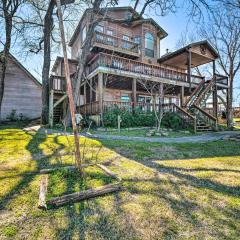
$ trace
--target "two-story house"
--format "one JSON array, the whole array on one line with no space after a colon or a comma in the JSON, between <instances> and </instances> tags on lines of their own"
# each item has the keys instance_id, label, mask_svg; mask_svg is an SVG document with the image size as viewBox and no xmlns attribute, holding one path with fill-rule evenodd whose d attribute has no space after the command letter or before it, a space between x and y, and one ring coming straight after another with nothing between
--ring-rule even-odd
<instances>
[{"instance_id":1,"label":"two-story house","mask_svg":"<svg viewBox=\"0 0 240 240\"><path fill-rule=\"evenodd\" d=\"M160 106L180 113L182 117L192 123L195 129L209 129L216 126L218 114L218 91L227 91L227 78L216 74L215 65L215 61L218 57L217 53L211 45L206 41L193 43L174 52L160 56L161 42L168 35L164 29L151 18L144 18L142 17L135 21L128 21L133 14L138 14L130 7L116 7L105 9L105 17L100 20L95 28L94 36L91 40L91 46L87 66L85 70L85 78L82 82L77 105L77 109L80 113L95 116L101 116L110 108L116 105L127 108L131 111L138 107L145 111L152 111L154 106L158 105L158 100L151 94L146 89L142 83L143 79L145 81L161 83L167 91L164 94L164 105ZM87 34L90 23L90 18L92 9L87 9L83 15L70 41L69 45L71 48L71 59L69 59L72 75L77 69L78 62L87 39ZM66 105L66 100L62 95L66 91L63 67L63 58L58 57L52 70L51 83L52 88L51 95L52 102L56 102L55 107L64 115L67 110L61 111ZM202 76L192 75L192 69L196 67L210 62L213 66L212 79L206 79ZM205 112L206 102L211 95L213 102L213 106L211 110ZM223 103L227 106L227 100Z\"/></svg>"}]
</instances>

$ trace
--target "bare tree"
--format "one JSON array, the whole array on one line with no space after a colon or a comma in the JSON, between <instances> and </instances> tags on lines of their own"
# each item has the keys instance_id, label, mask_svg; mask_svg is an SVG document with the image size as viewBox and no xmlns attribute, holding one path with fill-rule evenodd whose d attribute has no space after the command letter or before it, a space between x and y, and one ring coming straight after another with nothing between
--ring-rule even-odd
<instances>
[{"instance_id":1,"label":"bare tree","mask_svg":"<svg viewBox=\"0 0 240 240\"><path fill-rule=\"evenodd\" d=\"M229 107L228 112L229 117L228 122L232 122L232 111L233 93L234 83L237 75L240 68L240 27L239 29L240 21L240 11L238 10L233 12L232 8L222 8L217 12L212 12L209 16L209 20L207 25L204 24L200 29L200 33L201 37L207 39L214 47L217 50L219 57L218 63L223 73L228 76L229 82L229 95L228 93Z\"/></svg>"},{"instance_id":2,"label":"bare tree","mask_svg":"<svg viewBox=\"0 0 240 240\"><path fill-rule=\"evenodd\" d=\"M160 82L155 82L143 79L144 78L138 78L137 81L144 90L150 95L152 103L149 107L150 107L150 109L154 114L156 122L156 131L158 132L161 130L161 126L162 120L165 114L169 110L171 110L171 106L169 104L169 108L167 111L164 107L164 99L166 96L170 91L174 91L174 87L170 85L164 84Z\"/></svg>"},{"instance_id":3,"label":"bare tree","mask_svg":"<svg viewBox=\"0 0 240 240\"><path fill-rule=\"evenodd\" d=\"M1 109L4 92L5 80L7 66L8 62L8 58L11 46L11 43L13 31L13 19L17 13L18 10L23 3L25 3L25 0L2 0L0 4L0 17L4 19L5 25L4 23L5 29L5 37L4 48L2 53L0 57L1 68L0 81L0 120L1 118Z\"/></svg>"}]
</instances>

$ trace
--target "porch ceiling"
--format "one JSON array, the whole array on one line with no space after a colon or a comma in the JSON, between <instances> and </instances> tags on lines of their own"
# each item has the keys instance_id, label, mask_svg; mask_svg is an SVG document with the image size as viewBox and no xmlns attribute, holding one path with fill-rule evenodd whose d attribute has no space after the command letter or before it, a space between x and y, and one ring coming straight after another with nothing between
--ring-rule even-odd
<instances>
[{"instance_id":1,"label":"porch ceiling","mask_svg":"<svg viewBox=\"0 0 240 240\"><path fill-rule=\"evenodd\" d=\"M115 89L132 91L132 78L125 77L119 76L114 75L104 74L104 79L106 82L106 87L111 89ZM165 94L174 95L178 95L180 92L181 87L179 86L167 84L163 84L165 85ZM137 92L147 92L146 88L139 82L137 82L137 84L136 88ZM186 87L185 88L185 96L189 95L190 93L190 89Z\"/></svg>"},{"instance_id":2,"label":"porch ceiling","mask_svg":"<svg viewBox=\"0 0 240 240\"><path fill-rule=\"evenodd\" d=\"M186 52L184 52L180 54L170 58L164 61L163 61L159 63L175 67L182 69L187 70L188 66L187 62L188 60L188 53ZM199 66L213 61L213 59L208 57L203 56L192 52L192 62L191 67L194 67L192 68Z\"/></svg>"}]
</instances>

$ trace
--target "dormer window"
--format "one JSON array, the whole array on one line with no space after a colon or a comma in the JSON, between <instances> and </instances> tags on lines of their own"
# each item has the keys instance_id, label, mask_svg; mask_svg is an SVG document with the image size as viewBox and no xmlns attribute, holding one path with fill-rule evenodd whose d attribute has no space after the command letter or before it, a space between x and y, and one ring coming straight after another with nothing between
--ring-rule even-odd
<instances>
[{"instance_id":1,"label":"dormer window","mask_svg":"<svg viewBox=\"0 0 240 240\"><path fill-rule=\"evenodd\" d=\"M154 56L154 38L152 34L148 32L146 33L145 34L145 56L153 58Z\"/></svg>"}]
</instances>

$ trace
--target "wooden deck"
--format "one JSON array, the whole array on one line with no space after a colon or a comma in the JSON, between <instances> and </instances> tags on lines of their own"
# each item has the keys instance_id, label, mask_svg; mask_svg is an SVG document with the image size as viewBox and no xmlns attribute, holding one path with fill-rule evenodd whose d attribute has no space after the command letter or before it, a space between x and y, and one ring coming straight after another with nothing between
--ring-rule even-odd
<instances>
[{"instance_id":1,"label":"wooden deck","mask_svg":"<svg viewBox=\"0 0 240 240\"><path fill-rule=\"evenodd\" d=\"M125 55L131 57L136 58L140 56L140 49L138 44L134 42L126 40L123 39L115 36L109 35L99 32L95 32L94 35L92 42L92 49L97 48L104 49L108 51L115 52L117 52L123 55Z\"/></svg>"},{"instance_id":2,"label":"wooden deck","mask_svg":"<svg viewBox=\"0 0 240 240\"><path fill-rule=\"evenodd\" d=\"M186 72L179 69L179 71L170 69L162 66L151 64L147 64L142 62L104 53L99 53L90 61L87 72L88 74L88 78L92 78L100 72L127 77L145 79L153 81L162 82L169 84L189 87L190 84L196 86L202 81L203 77L192 75L189 83L188 77Z\"/></svg>"}]
</instances>

